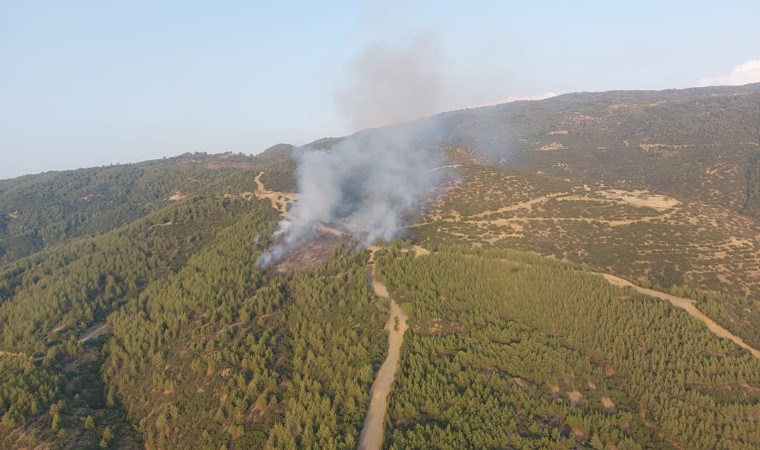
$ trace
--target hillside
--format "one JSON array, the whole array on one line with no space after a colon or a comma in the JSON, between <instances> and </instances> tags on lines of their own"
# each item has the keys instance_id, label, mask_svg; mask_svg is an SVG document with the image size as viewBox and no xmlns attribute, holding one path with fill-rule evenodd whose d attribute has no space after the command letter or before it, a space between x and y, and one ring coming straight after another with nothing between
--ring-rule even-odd
<instances>
[{"instance_id":1,"label":"hillside","mask_svg":"<svg viewBox=\"0 0 760 450\"><path fill-rule=\"evenodd\" d=\"M617 448L751 448L756 442L757 394L755 376L759 360L716 337L682 311L672 309L668 304L610 285L597 275L572 270L563 264L510 251L473 251L444 247L432 255L417 258L388 255L378 261L394 295L412 316L411 332L402 359L401 376L390 404L389 448L421 448L431 444L439 448L568 448L613 446Z\"/></svg>"},{"instance_id":2,"label":"hillside","mask_svg":"<svg viewBox=\"0 0 760 450\"><path fill-rule=\"evenodd\" d=\"M599 182L622 189L645 189L723 206L757 217L756 198L747 198L757 192L757 156L760 151L760 83L737 87L717 87L662 91L620 91L568 94L537 102L517 102L490 107L447 113L440 116L446 125L448 137L453 143L466 144L478 149L505 168L531 172L543 172L559 178L568 178L584 182Z\"/></svg>"},{"instance_id":3,"label":"hillside","mask_svg":"<svg viewBox=\"0 0 760 450\"><path fill-rule=\"evenodd\" d=\"M759 251L760 223L725 208L645 191L616 189L603 184L582 185L541 175L532 175L490 167L468 165L457 168L460 178L448 187L436 206L417 224L412 225L420 237L444 235L455 241L470 242L474 245L518 248L591 264L599 268L668 288L673 285L727 291L753 299L760 292Z\"/></svg>"},{"instance_id":4,"label":"hillside","mask_svg":"<svg viewBox=\"0 0 760 450\"><path fill-rule=\"evenodd\" d=\"M49 246L75 238L101 234L131 222L183 198L227 185L231 189L253 191L255 186L250 179L250 170L254 167L267 169L274 178L289 165L290 146L277 146L255 157L231 154L211 155L198 153L182 155L178 157L133 164L59 172L52 172L0 181L0 264L22 258Z\"/></svg>"},{"instance_id":5,"label":"hillside","mask_svg":"<svg viewBox=\"0 0 760 450\"><path fill-rule=\"evenodd\" d=\"M584 93L442 114L422 121L362 133L365 138L411 129L434 120L441 133L429 142L441 156L447 173L438 189L429 192L419 210L407 211L403 239L363 248L337 224L317 224L314 237L269 268L256 262L283 238L275 232L295 197L298 149L282 143L257 156L188 154L159 161L27 176L0 183L0 448L353 448L364 444L367 412L387 409L382 420L373 419L373 441L388 449L415 448L758 448L760 411L760 223L757 210L760 175L760 84L733 88L704 88L679 91ZM329 152L347 138L327 138L313 143L314 150ZM381 376L384 396L370 391ZM642 291L626 285L621 278L655 291Z\"/></svg>"},{"instance_id":6,"label":"hillside","mask_svg":"<svg viewBox=\"0 0 760 450\"><path fill-rule=\"evenodd\" d=\"M428 212L409 228L423 245L460 243L480 248L510 248L534 252L559 259L584 263L594 270L615 274L643 285L687 295L698 301L698 306L726 326L760 347L760 336L757 325L760 321L760 223L736 212L717 206L640 190L628 191L601 184L584 185L543 175L528 174L482 165L462 165L457 168L458 180L449 184Z\"/></svg>"},{"instance_id":7,"label":"hillside","mask_svg":"<svg viewBox=\"0 0 760 450\"><path fill-rule=\"evenodd\" d=\"M390 133L422 126L431 126L437 129L436 145L443 149L449 145L469 147L476 150L492 164L516 171L543 174L584 183L603 183L614 188L633 190L642 189L724 207L757 219L760 185L760 82L743 86L698 88L660 91L617 91L567 94L539 101L522 101L444 113L432 117L371 132ZM324 138L306 146L320 150L329 149L341 142L343 138Z\"/></svg>"}]
</instances>

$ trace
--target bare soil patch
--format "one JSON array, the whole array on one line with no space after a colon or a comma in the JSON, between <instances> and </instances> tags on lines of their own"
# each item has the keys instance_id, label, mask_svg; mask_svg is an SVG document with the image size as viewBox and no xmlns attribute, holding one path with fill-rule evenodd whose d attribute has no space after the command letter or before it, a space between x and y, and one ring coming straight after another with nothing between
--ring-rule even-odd
<instances>
[{"instance_id":1,"label":"bare soil patch","mask_svg":"<svg viewBox=\"0 0 760 450\"><path fill-rule=\"evenodd\" d=\"M558 142L552 142L552 143L542 146L537 149L540 151L554 151L564 149L565 147L564 145Z\"/></svg>"},{"instance_id":2,"label":"bare soil patch","mask_svg":"<svg viewBox=\"0 0 760 450\"><path fill-rule=\"evenodd\" d=\"M27 358L27 354L20 352L16 352L0 351L0 356L19 357Z\"/></svg>"},{"instance_id":3,"label":"bare soil patch","mask_svg":"<svg viewBox=\"0 0 760 450\"><path fill-rule=\"evenodd\" d=\"M571 402L575 403L579 402L582 398L583 396L579 391L575 390L574 390L567 393L568 396L571 401Z\"/></svg>"},{"instance_id":4,"label":"bare soil patch","mask_svg":"<svg viewBox=\"0 0 760 450\"><path fill-rule=\"evenodd\" d=\"M94 339L104 334L108 331L109 325L106 323L100 323L94 325L86 330L79 340L80 343L84 343L92 339Z\"/></svg>"},{"instance_id":5,"label":"bare soil patch","mask_svg":"<svg viewBox=\"0 0 760 450\"><path fill-rule=\"evenodd\" d=\"M211 162L208 162L202 165L206 168L214 170L214 169L229 168L238 168L243 169L255 167L255 164L250 163L246 162L232 162L215 161Z\"/></svg>"},{"instance_id":6,"label":"bare soil patch","mask_svg":"<svg viewBox=\"0 0 760 450\"><path fill-rule=\"evenodd\" d=\"M601 193L608 198L622 201L631 205L639 207L649 207L660 211L664 211L672 208L676 206L680 203L678 200L658 194L653 194L646 191L636 190L632 191L617 190L601 191Z\"/></svg>"},{"instance_id":7,"label":"bare soil patch","mask_svg":"<svg viewBox=\"0 0 760 450\"><path fill-rule=\"evenodd\" d=\"M279 273L286 273L292 271L296 271L301 272L309 270L326 261L334 254L336 248L342 244L350 242L350 238L337 236L331 233L319 233L317 237L301 246L290 252L281 260L275 265L274 270Z\"/></svg>"}]
</instances>

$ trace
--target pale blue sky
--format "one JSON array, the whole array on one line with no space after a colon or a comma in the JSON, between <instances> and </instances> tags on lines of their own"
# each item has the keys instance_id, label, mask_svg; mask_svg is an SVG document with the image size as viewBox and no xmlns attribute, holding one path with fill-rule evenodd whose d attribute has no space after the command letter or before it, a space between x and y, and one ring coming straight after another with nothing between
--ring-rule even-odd
<instances>
[{"instance_id":1,"label":"pale blue sky","mask_svg":"<svg viewBox=\"0 0 760 450\"><path fill-rule=\"evenodd\" d=\"M334 99L354 80L352 65L365 48L374 44L399 49L423 36L437 49L436 70L440 85L434 111L422 105L416 110L424 114L494 103L507 99L577 91L683 88L730 74L740 64L760 59L760 1L613 2L603 1L510 2L416 1L329 2L249 1L76 1L0 0L0 179L30 173L158 158L192 151L257 153L278 142L302 144L321 137L342 135L355 131L352 118L344 115Z\"/></svg>"}]
</instances>

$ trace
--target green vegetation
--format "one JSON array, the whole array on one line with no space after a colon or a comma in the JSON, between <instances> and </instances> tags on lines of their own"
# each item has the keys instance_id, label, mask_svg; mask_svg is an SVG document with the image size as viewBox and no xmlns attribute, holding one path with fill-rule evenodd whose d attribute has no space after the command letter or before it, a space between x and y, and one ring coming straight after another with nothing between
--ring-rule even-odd
<instances>
[{"instance_id":1,"label":"green vegetation","mask_svg":"<svg viewBox=\"0 0 760 450\"><path fill-rule=\"evenodd\" d=\"M178 157L141 163L61 172L52 172L9 180L0 180L0 265L19 259L51 246L77 237L98 235L130 223L183 198L202 193L218 193L223 190L235 194L257 190L253 181L258 169L270 171L282 187L292 185L293 162L289 153L277 147L254 157L233 154L209 155L204 153L186 154Z\"/></svg>"},{"instance_id":2,"label":"green vegetation","mask_svg":"<svg viewBox=\"0 0 760 450\"><path fill-rule=\"evenodd\" d=\"M121 398L132 420L139 425L149 448L217 448L231 441L244 448L257 448L267 443L274 447L354 448L368 402L368 392L375 370L382 358L382 307L369 291L361 254L339 252L331 261L313 273L284 277L258 271L254 263L261 248L250 237L269 232L272 224L261 211L253 210L236 224L224 230L213 248L190 259L180 273L149 286L140 297L111 318L115 332L106 349L108 359L102 371L113 388L110 394Z\"/></svg>"},{"instance_id":3,"label":"green vegetation","mask_svg":"<svg viewBox=\"0 0 760 450\"><path fill-rule=\"evenodd\" d=\"M383 243L375 255L378 273L409 317L399 369L389 399L384 448L760 448L760 362L730 341L719 339L682 310L628 289L615 288L594 272L609 272L645 286L696 300L698 308L755 348L760 347L760 222L759 85L660 92L618 92L564 95L543 102L524 102L442 114L444 154L456 173L416 217L408 235L433 253L415 257L407 243ZM258 255L269 248L280 215L274 207L296 188L294 146L279 144L257 156L189 154L169 159L0 180L0 448L356 448L368 405L370 387L385 356L387 304L370 289L368 252L340 245L328 259L324 246L300 249L297 258L319 263L304 272L279 273L256 266ZM342 138L325 138L310 145L327 152Z\"/></svg>"},{"instance_id":4,"label":"green vegetation","mask_svg":"<svg viewBox=\"0 0 760 450\"><path fill-rule=\"evenodd\" d=\"M441 114L451 142L473 146L490 156L491 160L511 169L533 173L541 171L554 176L589 183L602 182L611 186L627 189L646 189L741 211L745 204L748 184L747 169L751 155L760 144L760 112L756 106L760 98L760 82L748 86L702 88L662 91L620 91L568 94L538 102L520 102Z\"/></svg>"},{"instance_id":5,"label":"green vegetation","mask_svg":"<svg viewBox=\"0 0 760 450\"><path fill-rule=\"evenodd\" d=\"M595 270L620 276L648 287L653 287L697 300L700 308L725 327L757 346L760 312L760 280L756 268L760 266L760 224L735 212L713 206L643 191L625 191L596 184L582 185L551 177L504 170L496 167L465 164L456 169L460 179L446 189L445 194L412 228L420 241L427 245L442 243L518 249L586 264Z\"/></svg>"},{"instance_id":6,"label":"green vegetation","mask_svg":"<svg viewBox=\"0 0 760 450\"><path fill-rule=\"evenodd\" d=\"M728 341L718 339L687 314L663 302L611 286L599 276L576 271L551 262L524 263L509 253L486 255L443 247L442 251L423 258L391 251L377 257L378 265L394 296L411 315L412 322L402 358L401 376L391 397L388 448L419 448L430 444L438 448L497 447L534 448L562 448L581 447L654 448L675 446L689 448L754 448L760 445L760 434L756 426L760 405L760 361Z\"/></svg>"},{"instance_id":7,"label":"green vegetation","mask_svg":"<svg viewBox=\"0 0 760 450\"><path fill-rule=\"evenodd\" d=\"M747 173L747 198L743 213L760 220L760 151L754 151L750 158Z\"/></svg>"},{"instance_id":8,"label":"green vegetation","mask_svg":"<svg viewBox=\"0 0 760 450\"><path fill-rule=\"evenodd\" d=\"M134 297L152 280L159 279L182 266L189 255L201 248L219 227L229 223L247 208L247 202L242 200L196 197L148 217L133 224L96 238L82 239L65 246L56 247L10 265L0 275L0 344L5 351L23 351L31 355L44 355L50 345L73 343L72 339L96 321L102 321L116 307Z\"/></svg>"},{"instance_id":9,"label":"green vegetation","mask_svg":"<svg viewBox=\"0 0 760 450\"><path fill-rule=\"evenodd\" d=\"M72 426L52 427L57 431L63 428L68 440L81 443L79 417L93 409L109 417L120 417L117 404L110 400L108 407L100 405L107 389L100 382L99 349L92 350L79 339L85 329L106 319L112 311L133 300L152 280L160 280L184 265L189 256L196 252L214 236L214 231L231 222L248 208L247 202L232 199L195 197L127 226L96 238L88 238L41 252L12 264L0 275L0 341L4 353L0 358L4 370L0 371L0 414L4 427L11 430L16 424L50 422L44 416L53 404L65 419L58 422ZM25 432L39 439L51 436L38 432L46 428L34 427ZM112 428L111 433L125 427L119 421L106 421Z\"/></svg>"}]
</instances>

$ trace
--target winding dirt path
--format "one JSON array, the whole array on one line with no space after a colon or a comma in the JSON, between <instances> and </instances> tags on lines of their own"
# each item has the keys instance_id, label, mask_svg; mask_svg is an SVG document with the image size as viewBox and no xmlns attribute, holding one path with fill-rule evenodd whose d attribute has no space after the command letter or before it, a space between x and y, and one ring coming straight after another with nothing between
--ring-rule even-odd
<instances>
[{"instance_id":1,"label":"winding dirt path","mask_svg":"<svg viewBox=\"0 0 760 450\"><path fill-rule=\"evenodd\" d=\"M726 338L732 341L741 347L746 349L752 353L755 357L760 358L760 351L747 344L739 337L719 325L699 310L694 305L694 300L679 297L650 289L637 286L622 278L608 274L600 274L610 283L620 287L631 287L644 294L657 298L668 301L675 306L686 310L690 315L704 323L711 332L720 337Z\"/></svg>"},{"instance_id":2,"label":"winding dirt path","mask_svg":"<svg viewBox=\"0 0 760 450\"><path fill-rule=\"evenodd\" d=\"M259 197L269 199L274 209L278 210L281 216L285 217L289 217L288 204L296 200L297 194L281 192L267 190L260 178L266 173L262 171L255 177L254 181L257 186L257 191L256 193Z\"/></svg>"},{"instance_id":3,"label":"winding dirt path","mask_svg":"<svg viewBox=\"0 0 760 450\"><path fill-rule=\"evenodd\" d=\"M376 279L374 262L372 262L372 287L376 295L389 300L389 317L384 329L389 331L388 342L388 353L386 358L379 370L370 391L370 403L358 444L358 448L364 450L374 450L379 449L382 443L384 427L384 419L387 409L387 398L399 363L401 347L404 333L407 329L407 317L396 302L390 297L386 286Z\"/></svg>"},{"instance_id":4,"label":"winding dirt path","mask_svg":"<svg viewBox=\"0 0 760 450\"><path fill-rule=\"evenodd\" d=\"M596 274L601 276L610 283L619 287L631 287L639 292L649 296L670 302L674 306L683 309L693 317L705 324L710 331L717 336L731 340L739 346L747 350L756 358L760 359L760 350L756 349L745 342L741 337L737 336L721 326L697 308L694 300L680 297L635 285L627 280L611 274L596 272ZM414 246L418 256L421 254L429 254L429 251L419 246ZM371 248L373 255L376 248Z\"/></svg>"}]
</instances>

